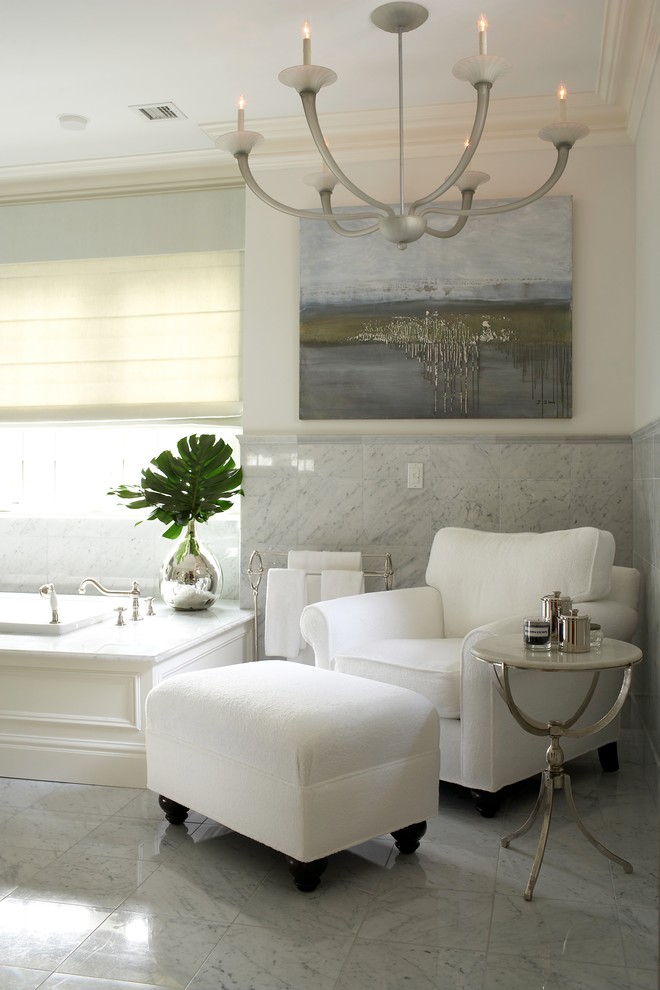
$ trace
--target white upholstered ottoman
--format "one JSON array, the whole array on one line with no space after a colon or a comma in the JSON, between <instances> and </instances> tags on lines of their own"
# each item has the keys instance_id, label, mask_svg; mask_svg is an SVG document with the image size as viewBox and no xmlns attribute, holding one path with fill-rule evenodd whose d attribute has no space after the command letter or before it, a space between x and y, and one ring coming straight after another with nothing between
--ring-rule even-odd
<instances>
[{"instance_id":1,"label":"white upholstered ottoman","mask_svg":"<svg viewBox=\"0 0 660 990\"><path fill-rule=\"evenodd\" d=\"M160 803L170 823L183 823L190 808L286 855L296 884L301 890L314 890L327 863L327 856L378 835L392 833L401 852L414 852L426 828L426 818L437 814L439 757L438 718L434 706L423 696L404 688L286 661L261 661L172 676L150 692L146 704L146 742L148 787L160 795Z\"/></svg>"}]
</instances>

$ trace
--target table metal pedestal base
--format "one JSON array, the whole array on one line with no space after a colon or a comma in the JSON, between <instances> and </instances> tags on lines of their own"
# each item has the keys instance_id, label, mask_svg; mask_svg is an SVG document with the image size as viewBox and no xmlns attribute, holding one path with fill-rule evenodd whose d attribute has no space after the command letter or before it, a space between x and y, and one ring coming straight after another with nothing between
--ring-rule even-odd
<instances>
[{"instance_id":1,"label":"table metal pedestal base","mask_svg":"<svg viewBox=\"0 0 660 990\"><path fill-rule=\"evenodd\" d=\"M536 853L524 895L524 900L531 900L544 856L551 821L555 791L564 790L569 812L586 839L606 857L622 866L626 873L633 873L633 865L615 854L594 837L581 820L574 801L569 774L565 772L563 765L563 752L559 744L560 726L554 725L556 735L552 733L552 743L547 752L548 766L543 772L538 798L530 815L521 827L501 838L501 846L507 848L512 840L526 833L531 827L543 809L543 817L540 835Z\"/></svg>"}]
</instances>

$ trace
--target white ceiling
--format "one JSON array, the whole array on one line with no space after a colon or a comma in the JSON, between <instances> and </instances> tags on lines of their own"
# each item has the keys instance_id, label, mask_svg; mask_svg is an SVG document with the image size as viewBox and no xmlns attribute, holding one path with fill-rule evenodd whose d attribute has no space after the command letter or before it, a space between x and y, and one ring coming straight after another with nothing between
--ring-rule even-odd
<instances>
[{"instance_id":1,"label":"white ceiling","mask_svg":"<svg viewBox=\"0 0 660 990\"><path fill-rule=\"evenodd\" d=\"M298 95L276 81L280 68L302 62L301 24L307 17L312 27L312 62L334 68L340 79L318 96L321 123L359 121L359 129L393 113L397 103L396 36L379 31L370 21L371 0L110 0L23 0L3 4L0 40L0 91L3 95L0 185L19 179L54 179L93 172L222 163L227 159L214 147L213 136L234 128L237 96L246 94L246 127L259 130L290 152L301 129ZM511 60L511 72L496 83L491 100L502 108L499 118L525 126L532 109L545 114L535 128L551 121L558 83L564 80L570 92L569 112L602 133L623 132L643 95L644 63L655 56L658 0L426 0L430 18L421 28L404 36L405 104L423 120L448 118L463 132L471 120L474 90L451 75L454 61L478 51L476 20L482 10L489 18L488 51ZM172 100L187 117L183 120L148 122L130 107ZM90 119L85 131L62 130L57 117L74 113Z\"/></svg>"}]
</instances>

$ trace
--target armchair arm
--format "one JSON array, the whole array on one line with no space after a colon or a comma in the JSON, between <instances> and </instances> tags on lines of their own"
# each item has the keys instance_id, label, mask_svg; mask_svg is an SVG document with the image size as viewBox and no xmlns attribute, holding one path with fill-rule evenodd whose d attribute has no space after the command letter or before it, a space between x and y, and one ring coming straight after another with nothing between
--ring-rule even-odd
<instances>
[{"instance_id":1,"label":"armchair arm","mask_svg":"<svg viewBox=\"0 0 660 990\"><path fill-rule=\"evenodd\" d=\"M638 624L638 615L637 611L622 603L606 599L602 599L597 601L581 603L579 611L588 614L592 622L600 623L605 637L631 642Z\"/></svg>"},{"instance_id":2,"label":"armchair arm","mask_svg":"<svg viewBox=\"0 0 660 990\"><path fill-rule=\"evenodd\" d=\"M383 639L442 638L444 633L442 598L436 589L427 586L421 588L401 589L350 596L309 605L302 611L301 630L304 639L313 646L317 666L331 669L335 655L353 650L363 644Z\"/></svg>"}]
</instances>

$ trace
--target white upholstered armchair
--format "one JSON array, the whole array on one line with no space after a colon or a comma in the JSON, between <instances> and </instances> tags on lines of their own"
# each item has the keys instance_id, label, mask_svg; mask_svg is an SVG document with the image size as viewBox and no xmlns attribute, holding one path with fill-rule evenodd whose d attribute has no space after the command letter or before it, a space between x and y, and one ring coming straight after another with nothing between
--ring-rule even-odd
<instances>
[{"instance_id":1,"label":"white upholstered armchair","mask_svg":"<svg viewBox=\"0 0 660 990\"><path fill-rule=\"evenodd\" d=\"M544 770L547 740L526 734L512 717L497 690L492 669L472 656L470 647L486 636L522 631L522 617L540 614L542 596L560 591L594 622L600 623L606 637L630 641L636 629L640 575L634 568L613 566L615 546L612 534L589 527L545 533L490 533L457 528L444 528L435 535L426 572L426 586L343 598L307 606L301 618L301 633L314 649L316 665L410 688L430 698L440 713L440 778L472 789L482 815L494 814L498 805L497 792L505 786ZM515 698L528 713L542 720L568 716L591 675L577 672L568 677L537 671L515 670L513 680ZM566 760L598 747L603 769L618 769L616 746L620 725L617 719L598 733L579 739L563 739ZM605 713L618 691L622 674L611 670L601 675L597 690L578 725L593 721Z\"/></svg>"}]
</instances>

